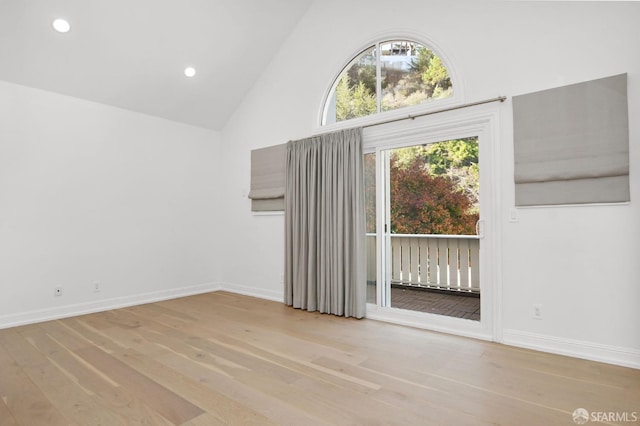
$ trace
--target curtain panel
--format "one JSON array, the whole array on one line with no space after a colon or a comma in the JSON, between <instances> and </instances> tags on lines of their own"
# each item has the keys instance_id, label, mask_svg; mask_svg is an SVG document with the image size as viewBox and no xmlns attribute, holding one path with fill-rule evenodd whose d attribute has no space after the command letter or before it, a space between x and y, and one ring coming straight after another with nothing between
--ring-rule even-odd
<instances>
[{"instance_id":1,"label":"curtain panel","mask_svg":"<svg viewBox=\"0 0 640 426\"><path fill-rule=\"evenodd\" d=\"M365 317L366 303L364 184L363 173L362 129L350 129L287 143L286 177L285 182L285 302L295 308L360 318Z\"/></svg>"}]
</instances>

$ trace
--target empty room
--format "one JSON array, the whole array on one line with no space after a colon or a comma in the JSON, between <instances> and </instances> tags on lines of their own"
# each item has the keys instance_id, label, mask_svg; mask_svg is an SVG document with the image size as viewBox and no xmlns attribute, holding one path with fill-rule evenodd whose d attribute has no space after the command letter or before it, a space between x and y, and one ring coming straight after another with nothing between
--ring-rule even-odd
<instances>
[{"instance_id":1,"label":"empty room","mask_svg":"<svg viewBox=\"0 0 640 426\"><path fill-rule=\"evenodd\" d=\"M640 424L640 145L640 1L590 1L168 0L0 0L0 425L505 425Z\"/></svg>"}]
</instances>

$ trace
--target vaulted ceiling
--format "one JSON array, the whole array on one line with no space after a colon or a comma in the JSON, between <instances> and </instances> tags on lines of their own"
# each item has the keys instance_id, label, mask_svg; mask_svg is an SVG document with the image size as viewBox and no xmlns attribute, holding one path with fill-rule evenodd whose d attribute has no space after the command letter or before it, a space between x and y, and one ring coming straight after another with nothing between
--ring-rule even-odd
<instances>
[{"instance_id":1,"label":"vaulted ceiling","mask_svg":"<svg viewBox=\"0 0 640 426\"><path fill-rule=\"evenodd\" d=\"M0 0L0 80L51 91L198 126L220 130L311 4L312 0ZM64 18L72 26L68 33L55 32L51 23L58 18ZM195 67L196 75L190 79L183 72L187 66Z\"/></svg>"}]
</instances>

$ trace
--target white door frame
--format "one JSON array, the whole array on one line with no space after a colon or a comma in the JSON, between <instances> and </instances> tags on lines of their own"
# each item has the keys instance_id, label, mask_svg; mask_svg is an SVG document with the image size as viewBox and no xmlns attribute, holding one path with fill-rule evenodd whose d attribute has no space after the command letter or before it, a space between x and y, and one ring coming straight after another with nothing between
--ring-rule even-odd
<instances>
[{"instance_id":1,"label":"white door frame","mask_svg":"<svg viewBox=\"0 0 640 426\"><path fill-rule=\"evenodd\" d=\"M365 153L376 152L376 172L378 237L377 252L377 283L383 283L389 273L382 261L389 246L383 239L384 220L381 209L388 205L388 191L383 187L388 182L382 174L380 151L414 145L477 136L479 144L480 182L481 193L480 212L481 232L482 236L480 255L481 321L475 321L381 306L377 303L367 305L367 318L374 319L487 340L502 341L501 232L499 208L500 204L500 148L498 131L499 110L494 106L489 105L468 110L459 110L367 128L363 132ZM376 300L380 300L381 290L378 284Z\"/></svg>"}]
</instances>

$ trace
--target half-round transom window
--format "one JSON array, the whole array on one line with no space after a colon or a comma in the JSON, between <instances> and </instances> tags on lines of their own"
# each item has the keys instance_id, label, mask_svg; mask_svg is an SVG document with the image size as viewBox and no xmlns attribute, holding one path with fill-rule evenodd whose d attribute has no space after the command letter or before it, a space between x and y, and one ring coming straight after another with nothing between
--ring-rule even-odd
<instances>
[{"instance_id":1,"label":"half-round transom window","mask_svg":"<svg viewBox=\"0 0 640 426\"><path fill-rule=\"evenodd\" d=\"M414 41L404 40L390 40L377 43L367 48L351 60L335 81L323 108L322 126L354 118L367 116L381 112L398 109L452 96L453 88L449 73L442 61L429 47Z\"/></svg>"}]
</instances>

